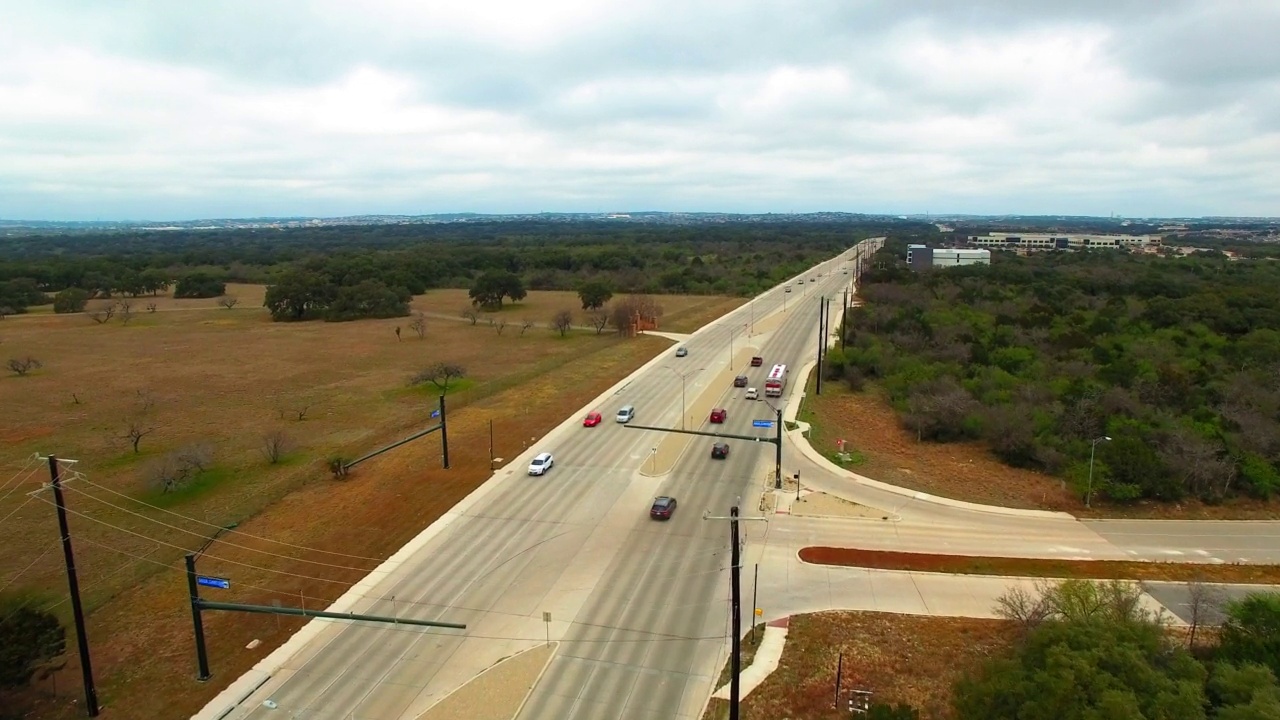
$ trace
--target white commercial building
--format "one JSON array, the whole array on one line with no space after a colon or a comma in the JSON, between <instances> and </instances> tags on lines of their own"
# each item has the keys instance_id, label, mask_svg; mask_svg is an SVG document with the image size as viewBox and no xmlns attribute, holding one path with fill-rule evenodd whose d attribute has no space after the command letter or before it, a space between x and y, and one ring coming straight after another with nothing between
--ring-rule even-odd
<instances>
[{"instance_id":1,"label":"white commercial building","mask_svg":"<svg viewBox=\"0 0 1280 720\"><path fill-rule=\"evenodd\" d=\"M1141 249L1161 243L1161 237L1157 235L1062 234L1054 233L1000 233L994 232L984 236L969 236L970 243L987 248L1037 250L1076 250L1088 248L1103 248L1107 249L1128 248Z\"/></svg>"},{"instance_id":2,"label":"white commercial building","mask_svg":"<svg viewBox=\"0 0 1280 720\"><path fill-rule=\"evenodd\" d=\"M980 264L990 264L991 253L988 249L979 249L931 248L925 245L914 244L907 247L907 263L914 270L933 268L940 268Z\"/></svg>"}]
</instances>

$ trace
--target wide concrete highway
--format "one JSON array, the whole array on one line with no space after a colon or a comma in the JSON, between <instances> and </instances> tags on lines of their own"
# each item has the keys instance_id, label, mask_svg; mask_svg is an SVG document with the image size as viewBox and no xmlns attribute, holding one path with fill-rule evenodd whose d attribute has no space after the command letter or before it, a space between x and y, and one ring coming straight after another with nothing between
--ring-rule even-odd
<instances>
[{"instance_id":1,"label":"wide concrete highway","mask_svg":"<svg viewBox=\"0 0 1280 720\"><path fill-rule=\"evenodd\" d=\"M842 272L855 252L870 252L878 245L868 242L803 274L789 294L779 287L707 326L683 343L689 357L675 358L675 347L637 373L599 408L606 422L587 429L574 417L509 465L484 493L394 570L383 575L352 611L468 624L465 631L338 623L328 624L226 717L391 719L414 717L497 660L550 639L561 644L520 714L520 718L696 718L704 706L725 653L728 624L729 525L700 518L704 509L723 516L740 496L746 512L754 512L765 469L773 466L773 445L734 440L728 461L711 460L709 438L694 437L679 455L685 437L625 428L611 420L620 405L635 404L639 424L679 428L683 401L689 426L741 434L774 432L752 428L752 419L774 417L763 402L744 401L731 376L744 371L762 391L764 375L775 362L798 368L817 348L817 296L841 293L854 275ZM654 522L647 516L652 497L673 494L680 505L670 522ZM552 451L556 466L543 478L525 475L530 454ZM709 427L706 412L714 405L728 408L728 423ZM751 354L763 355L764 367L746 368Z\"/></svg>"}]
</instances>

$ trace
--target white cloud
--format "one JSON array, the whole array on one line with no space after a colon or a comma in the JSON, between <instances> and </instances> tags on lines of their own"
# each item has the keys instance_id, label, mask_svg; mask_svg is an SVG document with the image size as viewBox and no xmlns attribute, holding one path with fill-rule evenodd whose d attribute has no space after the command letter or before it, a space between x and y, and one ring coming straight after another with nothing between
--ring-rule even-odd
<instances>
[{"instance_id":1,"label":"white cloud","mask_svg":"<svg viewBox=\"0 0 1280 720\"><path fill-rule=\"evenodd\" d=\"M1280 202L1280 44L1262 41L1280 32L1280 8L1273 3L1083 1L1066 4L1003 2L846 3L840 0L675 2L421 2L223 3L212 6L144 3L85 6L51 1L8 9L0 33L0 217L94 218L393 212L668 209L754 211L806 210L1172 214L1277 214Z\"/></svg>"}]
</instances>

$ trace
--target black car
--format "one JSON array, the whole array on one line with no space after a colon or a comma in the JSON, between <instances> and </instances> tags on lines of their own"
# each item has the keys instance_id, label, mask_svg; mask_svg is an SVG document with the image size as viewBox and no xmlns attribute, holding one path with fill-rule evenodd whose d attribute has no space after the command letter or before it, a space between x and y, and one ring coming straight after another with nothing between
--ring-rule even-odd
<instances>
[{"instance_id":1,"label":"black car","mask_svg":"<svg viewBox=\"0 0 1280 720\"><path fill-rule=\"evenodd\" d=\"M746 387L749 381L748 376L744 375L737 375L734 380L734 387Z\"/></svg>"},{"instance_id":2,"label":"black car","mask_svg":"<svg viewBox=\"0 0 1280 720\"><path fill-rule=\"evenodd\" d=\"M674 497L661 496L654 499L650 512L651 518L665 520L670 518L677 506L677 501Z\"/></svg>"},{"instance_id":3,"label":"black car","mask_svg":"<svg viewBox=\"0 0 1280 720\"><path fill-rule=\"evenodd\" d=\"M720 442L713 444L711 455L712 459L727 459L729 452L729 444Z\"/></svg>"}]
</instances>

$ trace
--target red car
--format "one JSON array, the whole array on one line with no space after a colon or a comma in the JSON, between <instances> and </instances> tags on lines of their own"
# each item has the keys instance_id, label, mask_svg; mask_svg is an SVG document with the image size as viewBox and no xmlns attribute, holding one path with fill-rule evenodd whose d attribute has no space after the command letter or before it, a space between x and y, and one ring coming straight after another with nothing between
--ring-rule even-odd
<instances>
[{"instance_id":1,"label":"red car","mask_svg":"<svg viewBox=\"0 0 1280 720\"><path fill-rule=\"evenodd\" d=\"M601 414L597 411L592 411L587 414L583 421L583 427L594 427L600 424L602 420Z\"/></svg>"},{"instance_id":2,"label":"red car","mask_svg":"<svg viewBox=\"0 0 1280 720\"><path fill-rule=\"evenodd\" d=\"M723 408L716 408L711 411L710 418L710 423L724 423L727 418L727 411Z\"/></svg>"},{"instance_id":3,"label":"red car","mask_svg":"<svg viewBox=\"0 0 1280 720\"><path fill-rule=\"evenodd\" d=\"M762 366L763 362L763 358L760 356L754 356L751 360L751 366L758 367Z\"/></svg>"}]
</instances>

